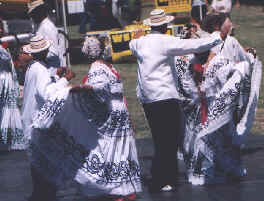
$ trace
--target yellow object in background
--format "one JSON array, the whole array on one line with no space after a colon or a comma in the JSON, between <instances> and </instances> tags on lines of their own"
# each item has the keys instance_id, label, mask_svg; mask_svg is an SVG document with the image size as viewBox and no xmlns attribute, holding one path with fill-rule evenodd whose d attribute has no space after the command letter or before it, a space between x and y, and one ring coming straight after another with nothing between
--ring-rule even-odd
<instances>
[{"instance_id":1,"label":"yellow object in background","mask_svg":"<svg viewBox=\"0 0 264 201\"><path fill-rule=\"evenodd\" d=\"M186 12L190 12L191 10L191 1L193 0L155 0L155 7L158 9L162 9L167 13L175 13Z\"/></svg>"},{"instance_id":2,"label":"yellow object in background","mask_svg":"<svg viewBox=\"0 0 264 201\"><path fill-rule=\"evenodd\" d=\"M134 37L135 31L139 29L145 30L145 34L151 33L150 32L150 27L145 25L139 24L135 25L130 25L126 26L123 30L114 30L98 31L90 32L86 33L86 36L89 36L102 37L106 38L106 46L110 48L110 52L112 59L113 63L123 58L124 57L128 57L132 55L132 53L129 48L129 43ZM168 26L168 30L166 34L171 35L178 37L182 36L181 35L181 29L182 31L184 25L180 24L181 25L170 25Z\"/></svg>"},{"instance_id":3,"label":"yellow object in background","mask_svg":"<svg viewBox=\"0 0 264 201\"><path fill-rule=\"evenodd\" d=\"M112 31L108 32L109 40L110 38L112 62L113 60L113 62L117 61L123 57L131 56L133 54L132 53L129 48L129 42L133 39L135 31L138 29L142 29L145 30L145 34L148 34L150 31L150 27L143 25L128 25L130 26L124 29L125 30L117 31ZM173 35L177 37L180 37L181 31L182 30L184 25L170 25L166 34Z\"/></svg>"}]
</instances>

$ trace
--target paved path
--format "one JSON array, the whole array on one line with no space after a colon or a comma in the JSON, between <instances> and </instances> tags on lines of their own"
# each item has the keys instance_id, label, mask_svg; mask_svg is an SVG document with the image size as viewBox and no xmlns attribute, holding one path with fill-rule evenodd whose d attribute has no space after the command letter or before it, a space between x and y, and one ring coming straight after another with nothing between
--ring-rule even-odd
<instances>
[{"instance_id":1,"label":"paved path","mask_svg":"<svg viewBox=\"0 0 264 201\"><path fill-rule=\"evenodd\" d=\"M252 135L249 140L245 154L243 158L248 171L248 175L242 182L222 185L215 185L206 187L202 186L193 186L187 183L184 176L184 166L182 162L180 164L180 175L179 184L177 190L173 192L162 193L158 194L149 194L145 185L144 186L144 192L138 196L137 201L263 201L264 197L263 193L264 189L264 164L263 160L264 156L264 136ZM25 152L20 152L0 153L0 201L26 201L26 198L30 195L32 187L29 169L29 164ZM137 141L139 155L143 173L144 176L149 176L149 172L153 150L151 139L141 139ZM85 201L78 196L76 188L76 184L70 183L65 189L61 189L58 193L58 201Z\"/></svg>"}]
</instances>

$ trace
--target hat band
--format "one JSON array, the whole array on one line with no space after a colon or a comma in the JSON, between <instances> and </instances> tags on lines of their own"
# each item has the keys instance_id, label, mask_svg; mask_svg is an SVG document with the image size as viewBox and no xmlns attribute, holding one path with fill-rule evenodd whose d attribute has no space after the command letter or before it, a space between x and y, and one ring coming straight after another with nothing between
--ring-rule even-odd
<instances>
[{"instance_id":1,"label":"hat band","mask_svg":"<svg viewBox=\"0 0 264 201\"><path fill-rule=\"evenodd\" d=\"M164 16L159 16L151 17L150 19L151 23L159 23L165 21L166 21L166 15L162 15Z\"/></svg>"},{"instance_id":2,"label":"hat band","mask_svg":"<svg viewBox=\"0 0 264 201\"><path fill-rule=\"evenodd\" d=\"M151 17L152 19L159 18L167 15L163 12L163 13L155 15L152 15Z\"/></svg>"},{"instance_id":3,"label":"hat band","mask_svg":"<svg viewBox=\"0 0 264 201\"><path fill-rule=\"evenodd\" d=\"M41 41L40 41L35 44L33 43L30 45L31 49L41 49L47 46L47 41L43 40Z\"/></svg>"}]
</instances>

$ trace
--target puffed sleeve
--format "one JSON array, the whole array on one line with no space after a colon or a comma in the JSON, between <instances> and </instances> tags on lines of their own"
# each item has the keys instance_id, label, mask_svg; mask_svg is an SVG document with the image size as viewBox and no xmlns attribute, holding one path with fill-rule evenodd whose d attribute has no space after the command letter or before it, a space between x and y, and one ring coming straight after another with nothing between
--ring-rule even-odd
<instances>
[{"instance_id":1,"label":"puffed sleeve","mask_svg":"<svg viewBox=\"0 0 264 201\"><path fill-rule=\"evenodd\" d=\"M244 61L242 62L240 62L232 66L232 69L237 71L240 72L242 77L244 78L244 77L249 75L252 69L249 67L251 67L249 63L250 62Z\"/></svg>"},{"instance_id":2,"label":"puffed sleeve","mask_svg":"<svg viewBox=\"0 0 264 201\"><path fill-rule=\"evenodd\" d=\"M39 66L38 71L39 72L35 72L36 80L37 78L36 85L37 93L36 95L40 100L44 102L45 101L52 95L57 91L67 86L68 82L65 78L62 78L55 83L51 81L50 75L47 70L44 66Z\"/></svg>"},{"instance_id":3,"label":"puffed sleeve","mask_svg":"<svg viewBox=\"0 0 264 201\"><path fill-rule=\"evenodd\" d=\"M248 62L246 61L242 61L244 62L234 63L230 63L220 68L212 78L210 76L202 83L201 88L202 91L205 92L207 97L214 97L226 84L230 78L230 76L232 77L235 73L236 75L236 79L239 80L243 79L247 76L250 75L251 69L251 68Z\"/></svg>"}]
</instances>

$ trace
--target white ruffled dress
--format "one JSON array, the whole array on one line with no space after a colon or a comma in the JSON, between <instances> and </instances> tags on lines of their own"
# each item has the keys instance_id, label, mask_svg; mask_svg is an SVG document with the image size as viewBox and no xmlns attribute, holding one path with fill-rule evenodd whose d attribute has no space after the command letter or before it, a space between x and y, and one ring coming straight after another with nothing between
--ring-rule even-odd
<instances>
[{"instance_id":1,"label":"white ruffled dress","mask_svg":"<svg viewBox=\"0 0 264 201\"><path fill-rule=\"evenodd\" d=\"M10 55L8 51L1 46L0 47L0 151L13 150L24 150L28 144L28 140L24 136L22 127L21 116L18 106L19 90L19 86L16 74L12 60Z\"/></svg>"},{"instance_id":2,"label":"white ruffled dress","mask_svg":"<svg viewBox=\"0 0 264 201\"><path fill-rule=\"evenodd\" d=\"M123 93L123 87L119 75L114 68L110 68L103 63L97 61L92 64L85 84L93 86L93 92L78 92L72 93L67 89L62 90L46 102L34 120L32 140L30 152L32 165L45 177L58 185L63 185L65 181L73 179L80 184L83 195L90 197L105 195L127 195L141 191L140 169L137 154L134 135Z\"/></svg>"}]
</instances>

